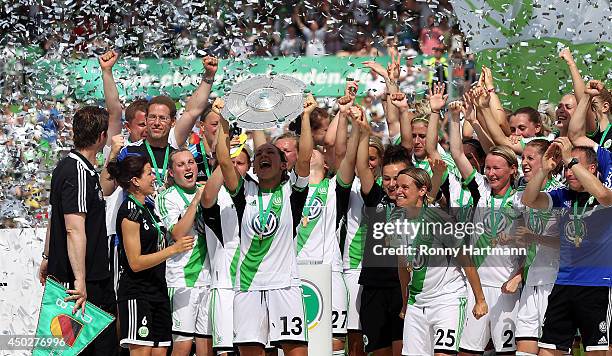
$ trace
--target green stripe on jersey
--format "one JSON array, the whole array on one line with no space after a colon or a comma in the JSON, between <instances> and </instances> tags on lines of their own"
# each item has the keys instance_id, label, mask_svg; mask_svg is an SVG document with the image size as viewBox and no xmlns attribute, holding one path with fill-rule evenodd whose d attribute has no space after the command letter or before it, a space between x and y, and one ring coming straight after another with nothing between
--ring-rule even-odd
<instances>
[{"instance_id":1,"label":"green stripe on jersey","mask_svg":"<svg viewBox=\"0 0 612 356\"><path fill-rule=\"evenodd\" d=\"M230 267L230 275L232 283L232 286L235 286L236 280L237 267L239 262L240 256L240 249L238 246L235 251Z\"/></svg>"},{"instance_id":2,"label":"green stripe on jersey","mask_svg":"<svg viewBox=\"0 0 612 356\"><path fill-rule=\"evenodd\" d=\"M362 220L362 223L357 230L354 237L351 242L349 246L349 265L351 269L358 268L361 262L363 257L365 241L365 237L367 230L367 225Z\"/></svg>"},{"instance_id":3,"label":"green stripe on jersey","mask_svg":"<svg viewBox=\"0 0 612 356\"><path fill-rule=\"evenodd\" d=\"M193 251L188 261L185 265L183 270L184 272L185 282L187 287L193 287L195 284L204 266L204 264L207 254L207 248L206 239L204 235L198 234L197 243L197 247Z\"/></svg>"},{"instance_id":4,"label":"green stripe on jersey","mask_svg":"<svg viewBox=\"0 0 612 356\"><path fill-rule=\"evenodd\" d=\"M298 224L297 249L298 255L306 243L319 221L324 214L322 212L314 219L309 219L305 228L302 224ZM329 179L327 178L320 183L316 186L315 190L311 196L309 205L317 199L321 201L321 206L315 206L315 208L324 209L327 201L329 183ZM309 217L312 206L307 206L303 208L302 219ZM307 216L303 215L305 210L306 215Z\"/></svg>"}]
</instances>

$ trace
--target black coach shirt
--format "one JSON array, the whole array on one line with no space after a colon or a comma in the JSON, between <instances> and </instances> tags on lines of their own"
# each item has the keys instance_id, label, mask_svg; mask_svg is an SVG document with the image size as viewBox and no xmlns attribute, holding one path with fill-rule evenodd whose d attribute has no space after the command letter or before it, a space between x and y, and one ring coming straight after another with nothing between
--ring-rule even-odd
<instances>
[{"instance_id":1,"label":"black coach shirt","mask_svg":"<svg viewBox=\"0 0 612 356\"><path fill-rule=\"evenodd\" d=\"M359 280L359 284L366 286L379 287L399 287L399 281L396 256L383 255L379 256L375 254L375 246L379 245L385 248L385 238L377 239L374 238L374 224L379 223L386 223L394 205L381 186L377 184L373 184L369 194L362 194L365 208L364 213L364 218L367 223L367 229L364 253L362 263L362 268Z\"/></svg>"},{"instance_id":2,"label":"black coach shirt","mask_svg":"<svg viewBox=\"0 0 612 356\"><path fill-rule=\"evenodd\" d=\"M152 155L150 154L145 140L144 139L130 144L126 146L128 153L135 153L143 156L147 158L152 167L153 172L156 174L156 178L160 178L165 183L167 173L169 166L169 156L176 148L169 141L168 145L162 148L149 145ZM155 183L157 188L161 188L160 182L156 179ZM165 157L167 152L168 158ZM164 165L166 168L164 171Z\"/></svg>"},{"instance_id":3,"label":"black coach shirt","mask_svg":"<svg viewBox=\"0 0 612 356\"><path fill-rule=\"evenodd\" d=\"M143 206L135 202L131 197L126 197L118 211L116 221L116 229L119 240L119 285L117 293L117 300L121 301L129 299L142 298L151 301L164 301L168 299L168 294L165 276L165 261L155 266L139 272L135 272L131 269L125 252L124 237L122 233L121 225L124 219L135 222L139 224L141 255L146 255L158 252L166 247L166 230L155 213L153 205L150 201Z\"/></svg>"},{"instance_id":4,"label":"black coach shirt","mask_svg":"<svg viewBox=\"0 0 612 356\"><path fill-rule=\"evenodd\" d=\"M50 198L51 210L48 273L62 282L74 282L74 276L68 255L67 242L67 235L64 214L85 213L86 254L85 261L86 281L94 281L101 280L111 277L109 253L109 241L107 236L105 220L105 204L99 180L99 176L94 167L87 159L78 152L74 150L59 162L52 174Z\"/></svg>"}]
</instances>

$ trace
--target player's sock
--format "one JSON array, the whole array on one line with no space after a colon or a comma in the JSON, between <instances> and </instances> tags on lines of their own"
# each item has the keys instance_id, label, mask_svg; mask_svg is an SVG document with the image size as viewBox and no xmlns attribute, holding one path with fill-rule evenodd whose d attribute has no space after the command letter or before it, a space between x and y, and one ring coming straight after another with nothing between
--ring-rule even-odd
<instances>
[{"instance_id":1,"label":"player's sock","mask_svg":"<svg viewBox=\"0 0 612 356\"><path fill-rule=\"evenodd\" d=\"M537 356L537 354L534 354L526 352L520 351L516 351L515 356Z\"/></svg>"},{"instance_id":2,"label":"player's sock","mask_svg":"<svg viewBox=\"0 0 612 356\"><path fill-rule=\"evenodd\" d=\"M337 350L332 352L332 356L344 356L346 355L345 350Z\"/></svg>"}]
</instances>

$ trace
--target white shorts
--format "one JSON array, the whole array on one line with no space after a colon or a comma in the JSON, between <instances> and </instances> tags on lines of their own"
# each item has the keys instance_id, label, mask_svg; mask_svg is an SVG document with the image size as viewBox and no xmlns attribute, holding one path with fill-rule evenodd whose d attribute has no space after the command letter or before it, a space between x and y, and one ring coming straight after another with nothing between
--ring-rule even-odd
<instances>
[{"instance_id":1,"label":"white shorts","mask_svg":"<svg viewBox=\"0 0 612 356\"><path fill-rule=\"evenodd\" d=\"M477 320L471 312L475 304L475 300L471 288L468 293L468 312L467 323L460 342L460 349L465 352L478 353L484 352L489 340L492 339L494 346L496 352L510 352L515 351L515 321L518 308L520 293L519 291L512 294L503 294L500 287L492 287L484 286L482 287L488 307L488 314Z\"/></svg>"},{"instance_id":2,"label":"white shorts","mask_svg":"<svg viewBox=\"0 0 612 356\"><path fill-rule=\"evenodd\" d=\"M520 339L537 341L541 335L544 317L548 304L548 298L553 288L554 284L547 284L539 286L528 286L524 287L521 295L517 317L516 328L516 338Z\"/></svg>"},{"instance_id":3,"label":"white shorts","mask_svg":"<svg viewBox=\"0 0 612 356\"><path fill-rule=\"evenodd\" d=\"M202 287L180 287L168 288L172 310L172 332L174 341L184 341L191 340L195 337L206 338L212 337L209 323L209 305L210 289L207 285Z\"/></svg>"},{"instance_id":4,"label":"white shorts","mask_svg":"<svg viewBox=\"0 0 612 356\"><path fill-rule=\"evenodd\" d=\"M271 346L278 346L286 341L294 343L299 342L306 344L308 340L308 328L305 316L305 307L301 287L293 287L263 291L235 291L234 302L234 344L241 344L257 343L263 346L267 345L269 340Z\"/></svg>"},{"instance_id":5,"label":"white shorts","mask_svg":"<svg viewBox=\"0 0 612 356\"><path fill-rule=\"evenodd\" d=\"M357 269L353 270L344 270L344 278L347 290L349 295L348 306L347 326L346 327L348 331L361 331L361 327L359 313L361 302L361 298L362 286L358 283L361 271L362 270Z\"/></svg>"},{"instance_id":6,"label":"white shorts","mask_svg":"<svg viewBox=\"0 0 612 356\"><path fill-rule=\"evenodd\" d=\"M347 310L349 297L343 274L340 272L332 272L332 331L333 335L342 336L347 334L347 316L348 312Z\"/></svg>"},{"instance_id":7,"label":"white shorts","mask_svg":"<svg viewBox=\"0 0 612 356\"><path fill-rule=\"evenodd\" d=\"M404 322L402 355L412 355L416 356L429 355L439 352L457 352L466 321L466 314L467 298L458 298L458 304L454 305L436 305L425 307L417 307L413 305L408 305Z\"/></svg>"},{"instance_id":8,"label":"white shorts","mask_svg":"<svg viewBox=\"0 0 612 356\"><path fill-rule=\"evenodd\" d=\"M211 323L211 328L213 347L216 350L233 350L233 330L234 290L230 289L215 289L217 288L211 290L211 301L210 305Z\"/></svg>"}]
</instances>

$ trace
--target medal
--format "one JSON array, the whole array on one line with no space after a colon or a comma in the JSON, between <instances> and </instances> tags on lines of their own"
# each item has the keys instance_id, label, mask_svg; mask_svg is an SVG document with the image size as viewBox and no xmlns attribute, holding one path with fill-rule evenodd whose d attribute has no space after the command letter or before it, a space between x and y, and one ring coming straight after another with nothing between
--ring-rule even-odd
<instances>
[{"instance_id":1,"label":"medal","mask_svg":"<svg viewBox=\"0 0 612 356\"><path fill-rule=\"evenodd\" d=\"M307 227L309 221L308 216L304 216L301 221L302 221L302 225L303 227Z\"/></svg>"}]
</instances>

